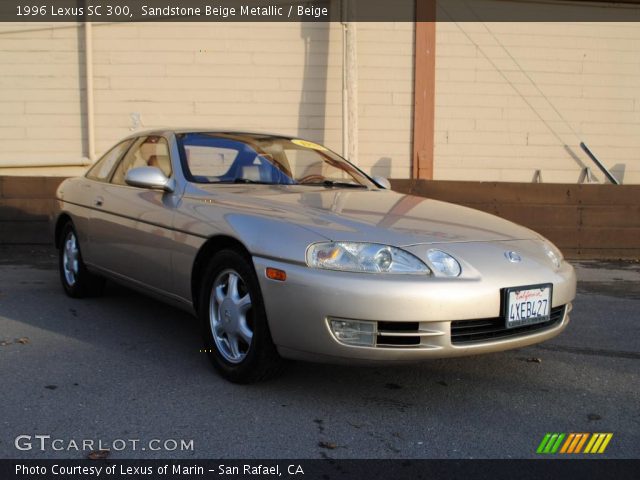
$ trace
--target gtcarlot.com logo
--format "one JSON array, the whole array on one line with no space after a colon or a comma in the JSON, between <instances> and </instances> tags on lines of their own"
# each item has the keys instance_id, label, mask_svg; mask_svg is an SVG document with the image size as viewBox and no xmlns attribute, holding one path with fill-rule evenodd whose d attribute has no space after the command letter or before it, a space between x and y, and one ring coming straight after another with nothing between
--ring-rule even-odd
<instances>
[{"instance_id":1,"label":"gtcarlot.com logo","mask_svg":"<svg viewBox=\"0 0 640 480\"><path fill-rule=\"evenodd\" d=\"M99 439L72 439L52 438L51 435L20 435L15 438L14 445L17 450L26 451L36 450L43 451L96 451L100 450L119 451L147 451L194 451L194 441L181 439L153 439L146 441L131 438L125 439L115 439L110 441L106 441Z\"/></svg>"},{"instance_id":2,"label":"gtcarlot.com logo","mask_svg":"<svg viewBox=\"0 0 640 480\"><path fill-rule=\"evenodd\" d=\"M536 451L539 454L578 454L582 453L587 454L603 454L612 439L613 433L547 433L543 438Z\"/></svg>"}]
</instances>

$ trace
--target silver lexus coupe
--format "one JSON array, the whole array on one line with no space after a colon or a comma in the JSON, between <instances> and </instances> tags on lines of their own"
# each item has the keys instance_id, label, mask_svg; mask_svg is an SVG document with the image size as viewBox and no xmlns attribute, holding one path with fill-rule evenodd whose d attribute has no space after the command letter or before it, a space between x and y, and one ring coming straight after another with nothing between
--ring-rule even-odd
<instances>
[{"instance_id":1,"label":"silver lexus coupe","mask_svg":"<svg viewBox=\"0 0 640 480\"><path fill-rule=\"evenodd\" d=\"M206 352L216 369L230 381L244 383L261 380L281 372L284 358L331 362L407 362L499 351L538 343L559 334L567 326L577 284L574 271L554 245L531 230L483 212L435 200L392 192L385 178L372 178L321 144L279 135L201 130L161 130L134 134L114 146L81 177L65 180L57 191L57 209L51 223L59 253L60 278L67 294L74 298L100 294L106 277L193 312L200 319Z\"/></svg>"}]
</instances>

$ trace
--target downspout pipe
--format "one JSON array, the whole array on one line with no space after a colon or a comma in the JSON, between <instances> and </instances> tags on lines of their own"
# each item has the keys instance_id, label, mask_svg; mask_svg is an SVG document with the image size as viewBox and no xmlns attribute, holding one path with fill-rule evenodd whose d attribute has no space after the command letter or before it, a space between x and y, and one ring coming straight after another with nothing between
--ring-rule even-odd
<instances>
[{"instance_id":1,"label":"downspout pipe","mask_svg":"<svg viewBox=\"0 0 640 480\"><path fill-rule=\"evenodd\" d=\"M348 158L348 144L349 140L348 117L348 101L349 101L347 89L347 21L347 0L341 0L342 50L342 155L344 158Z\"/></svg>"},{"instance_id":2,"label":"downspout pipe","mask_svg":"<svg viewBox=\"0 0 640 480\"><path fill-rule=\"evenodd\" d=\"M347 21L352 17L354 5L347 0L342 0L343 49L343 155L350 161L357 164L358 160L358 95L357 54L357 36L356 23Z\"/></svg>"},{"instance_id":3,"label":"downspout pipe","mask_svg":"<svg viewBox=\"0 0 640 480\"><path fill-rule=\"evenodd\" d=\"M95 137L95 122L94 99L93 53L92 32L92 22L84 22L85 46L85 56L86 96L86 123L87 145L87 156L91 164L96 160Z\"/></svg>"}]
</instances>

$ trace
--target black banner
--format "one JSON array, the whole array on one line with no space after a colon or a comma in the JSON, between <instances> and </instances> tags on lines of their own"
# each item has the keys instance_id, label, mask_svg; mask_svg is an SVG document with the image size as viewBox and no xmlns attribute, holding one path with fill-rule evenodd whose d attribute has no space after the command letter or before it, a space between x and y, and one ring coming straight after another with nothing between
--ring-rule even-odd
<instances>
[{"instance_id":1,"label":"black banner","mask_svg":"<svg viewBox=\"0 0 640 480\"><path fill-rule=\"evenodd\" d=\"M249 22L271 21L286 22L366 21L401 22L426 21L449 22L490 21L546 21L629 22L640 21L640 0L607 1L558 0L315 0L144 0L3 0L0 4L0 22L142 22L146 21Z\"/></svg>"},{"instance_id":2,"label":"black banner","mask_svg":"<svg viewBox=\"0 0 640 480\"><path fill-rule=\"evenodd\" d=\"M25 479L59 480L94 479L162 479L175 480L224 478L229 479L249 479L266 478L339 480L344 479L389 480L416 479L513 480L579 479L584 480L608 478L619 480L636 479L640 460L589 459L491 460L312 460L185 460L0 460L0 478L4 480Z\"/></svg>"}]
</instances>

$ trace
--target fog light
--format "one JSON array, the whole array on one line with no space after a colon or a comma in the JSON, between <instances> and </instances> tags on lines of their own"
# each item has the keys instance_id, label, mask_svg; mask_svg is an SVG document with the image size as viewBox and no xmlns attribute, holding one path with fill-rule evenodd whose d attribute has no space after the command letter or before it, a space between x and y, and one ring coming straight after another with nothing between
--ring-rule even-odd
<instances>
[{"instance_id":1,"label":"fog light","mask_svg":"<svg viewBox=\"0 0 640 480\"><path fill-rule=\"evenodd\" d=\"M376 327L375 322L371 322L350 320L342 320L331 319L329 323L332 332L338 341L347 345L375 347Z\"/></svg>"}]
</instances>

